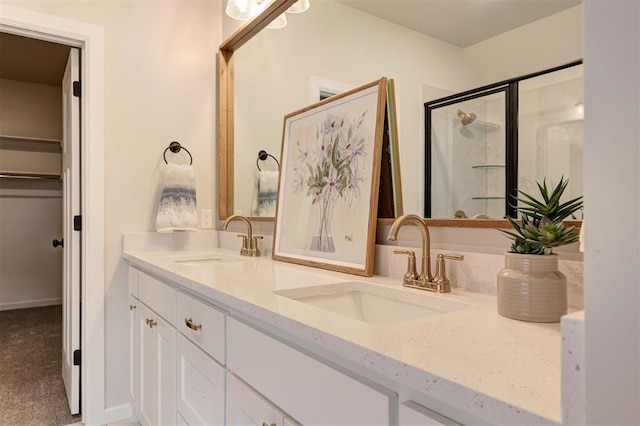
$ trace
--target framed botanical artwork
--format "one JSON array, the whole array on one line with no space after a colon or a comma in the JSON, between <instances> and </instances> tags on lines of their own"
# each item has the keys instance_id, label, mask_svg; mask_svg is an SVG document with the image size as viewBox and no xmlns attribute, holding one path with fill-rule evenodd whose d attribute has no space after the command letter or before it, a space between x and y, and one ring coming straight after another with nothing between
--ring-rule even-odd
<instances>
[{"instance_id":1,"label":"framed botanical artwork","mask_svg":"<svg viewBox=\"0 0 640 426\"><path fill-rule=\"evenodd\" d=\"M381 79L329 98L285 116L284 121L281 162L272 259L367 276L371 276L373 272L383 130L386 101L387 78Z\"/></svg>"}]
</instances>

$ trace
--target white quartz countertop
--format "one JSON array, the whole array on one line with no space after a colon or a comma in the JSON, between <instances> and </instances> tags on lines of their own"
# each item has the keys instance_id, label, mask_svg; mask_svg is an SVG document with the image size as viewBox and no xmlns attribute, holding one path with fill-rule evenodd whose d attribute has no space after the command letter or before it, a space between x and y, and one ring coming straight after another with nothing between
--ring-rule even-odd
<instances>
[{"instance_id":1,"label":"white quartz countertop","mask_svg":"<svg viewBox=\"0 0 640 426\"><path fill-rule=\"evenodd\" d=\"M322 349L351 366L358 366L493 424L530 424L561 423L561 343L560 324L537 324L512 320L498 316L494 297L455 290L448 294L432 296L469 303L468 308L415 320L383 325L366 323L275 294L273 291L344 282L361 282L384 287L400 288L409 293L424 294L421 290L403 288L398 280L382 277L367 278L274 261L266 257L252 258L241 257L231 250L216 249L204 251L155 252L133 251L125 252L124 256L131 264L228 309L230 313L248 318L279 334L290 336L299 346ZM233 263L176 262L176 259L209 254L220 254L237 258Z\"/></svg>"}]
</instances>

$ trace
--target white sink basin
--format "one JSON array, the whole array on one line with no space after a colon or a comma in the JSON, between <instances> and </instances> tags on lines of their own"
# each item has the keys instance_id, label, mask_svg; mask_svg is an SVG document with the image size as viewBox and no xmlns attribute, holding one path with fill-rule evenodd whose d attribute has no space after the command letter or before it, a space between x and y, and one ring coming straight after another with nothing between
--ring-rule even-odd
<instances>
[{"instance_id":1,"label":"white sink basin","mask_svg":"<svg viewBox=\"0 0 640 426\"><path fill-rule=\"evenodd\" d=\"M422 294L400 288L385 287L359 282L340 283L275 291L274 293L288 298L371 324L390 324L404 321L408 321L451 312L469 307L467 303L448 299L444 296L438 296L426 292Z\"/></svg>"},{"instance_id":2,"label":"white sink basin","mask_svg":"<svg viewBox=\"0 0 640 426\"><path fill-rule=\"evenodd\" d=\"M225 263L234 262L238 262L242 261L242 259L230 256L223 255L217 254L208 253L204 254L193 254L173 256L172 257L173 262L185 266L199 266L208 264Z\"/></svg>"}]
</instances>

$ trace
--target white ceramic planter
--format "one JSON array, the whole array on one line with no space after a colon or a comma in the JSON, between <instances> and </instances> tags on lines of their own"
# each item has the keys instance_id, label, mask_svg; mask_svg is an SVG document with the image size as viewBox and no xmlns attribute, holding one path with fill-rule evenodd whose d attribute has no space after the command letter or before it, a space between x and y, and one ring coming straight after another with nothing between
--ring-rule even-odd
<instances>
[{"instance_id":1,"label":"white ceramic planter","mask_svg":"<svg viewBox=\"0 0 640 426\"><path fill-rule=\"evenodd\" d=\"M566 276L558 270L558 255L530 255L511 253L505 253L505 268L498 273L497 300L498 313L503 316L518 320L534 322L559 322L561 317L567 313L567 295Z\"/></svg>"}]
</instances>

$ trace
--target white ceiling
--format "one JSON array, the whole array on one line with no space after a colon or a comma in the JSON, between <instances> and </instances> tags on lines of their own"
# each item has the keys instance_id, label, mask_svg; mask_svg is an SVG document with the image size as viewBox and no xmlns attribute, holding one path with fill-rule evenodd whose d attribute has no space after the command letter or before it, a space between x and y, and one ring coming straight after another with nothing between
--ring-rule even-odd
<instances>
[{"instance_id":1,"label":"white ceiling","mask_svg":"<svg viewBox=\"0 0 640 426\"><path fill-rule=\"evenodd\" d=\"M537 20L581 4L582 0L337 0L341 3L460 47L466 47Z\"/></svg>"}]
</instances>

